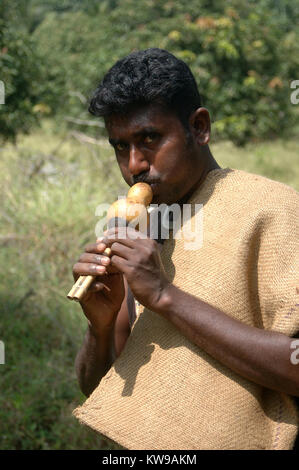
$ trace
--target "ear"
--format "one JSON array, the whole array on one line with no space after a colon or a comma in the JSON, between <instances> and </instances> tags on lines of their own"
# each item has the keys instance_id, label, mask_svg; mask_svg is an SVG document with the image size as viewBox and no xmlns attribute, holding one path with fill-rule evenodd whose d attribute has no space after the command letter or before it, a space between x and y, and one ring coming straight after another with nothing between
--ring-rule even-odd
<instances>
[{"instance_id":1,"label":"ear","mask_svg":"<svg viewBox=\"0 0 299 470\"><path fill-rule=\"evenodd\" d=\"M200 107L190 116L189 121L189 125L193 135L198 145L202 146L208 144L210 139L211 127L210 118L208 110L206 108Z\"/></svg>"}]
</instances>

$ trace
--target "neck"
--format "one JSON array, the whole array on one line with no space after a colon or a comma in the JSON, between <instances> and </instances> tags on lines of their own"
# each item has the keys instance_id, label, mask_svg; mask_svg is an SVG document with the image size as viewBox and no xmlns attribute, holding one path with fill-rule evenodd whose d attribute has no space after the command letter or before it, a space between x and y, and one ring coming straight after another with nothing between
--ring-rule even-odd
<instances>
[{"instance_id":1,"label":"neck","mask_svg":"<svg viewBox=\"0 0 299 470\"><path fill-rule=\"evenodd\" d=\"M199 167L196 169L199 174L199 178L195 182L190 189L179 202L179 204L184 204L188 200L195 190L199 188L205 179L208 173L212 170L221 168L216 161L213 156L210 150L208 145L204 145L206 146L201 147L196 157L197 162Z\"/></svg>"}]
</instances>

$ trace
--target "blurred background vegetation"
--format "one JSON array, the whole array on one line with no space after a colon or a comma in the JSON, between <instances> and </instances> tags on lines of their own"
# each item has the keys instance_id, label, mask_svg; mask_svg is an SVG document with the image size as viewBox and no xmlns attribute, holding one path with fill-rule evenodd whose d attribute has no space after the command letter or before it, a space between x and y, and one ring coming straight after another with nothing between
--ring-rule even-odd
<instances>
[{"instance_id":1,"label":"blurred background vegetation","mask_svg":"<svg viewBox=\"0 0 299 470\"><path fill-rule=\"evenodd\" d=\"M260 174L299 189L298 138L298 107L290 103L290 83L299 77L299 34L298 30L299 4L290 0L168 0L2 0L0 4L0 79L5 85L5 104L0 106L0 216L1 220L0 239L0 339L5 343L6 363L0 366L0 449L91 449L114 448L114 444L79 424L71 415L72 410L85 399L79 390L74 371L74 359L87 327L79 306L66 300L66 294L72 284L71 267L86 243L94 239L95 209L100 202L112 202L117 195L127 191L116 166L113 153L106 141L102 123L87 113L89 96L106 71L115 61L136 49L161 46L187 62L194 74L204 101L212 116L212 151L219 164Z\"/></svg>"}]
</instances>

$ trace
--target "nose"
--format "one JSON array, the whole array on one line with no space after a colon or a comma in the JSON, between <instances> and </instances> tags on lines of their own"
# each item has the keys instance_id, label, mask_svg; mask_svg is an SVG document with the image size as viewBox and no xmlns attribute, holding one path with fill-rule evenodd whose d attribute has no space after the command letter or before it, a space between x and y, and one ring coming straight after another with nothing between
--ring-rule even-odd
<instances>
[{"instance_id":1,"label":"nose","mask_svg":"<svg viewBox=\"0 0 299 470\"><path fill-rule=\"evenodd\" d=\"M149 170L150 166L148 161L144 155L135 145L131 145L130 148L130 154L129 163L128 167L131 174L133 175L137 175L145 171Z\"/></svg>"}]
</instances>

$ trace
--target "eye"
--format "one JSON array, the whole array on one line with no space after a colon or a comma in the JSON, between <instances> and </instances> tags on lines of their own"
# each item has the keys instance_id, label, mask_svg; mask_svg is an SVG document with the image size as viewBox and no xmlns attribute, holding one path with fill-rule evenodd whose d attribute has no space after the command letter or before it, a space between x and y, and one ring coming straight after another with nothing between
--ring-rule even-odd
<instances>
[{"instance_id":1,"label":"eye","mask_svg":"<svg viewBox=\"0 0 299 470\"><path fill-rule=\"evenodd\" d=\"M115 145L116 150L121 151L122 151L126 148L125 147L123 144L119 143Z\"/></svg>"},{"instance_id":2,"label":"eye","mask_svg":"<svg viewBox=\"0 0 299 470\"><path fill-rule=\"evenodd\" d=\"M157 136L155 135L157 134L151 133L153 134L148 134L148 135L144 137L144 143L149 144L153 142Z\"/></svg>"}]
</instances>

